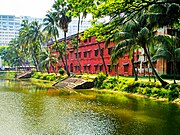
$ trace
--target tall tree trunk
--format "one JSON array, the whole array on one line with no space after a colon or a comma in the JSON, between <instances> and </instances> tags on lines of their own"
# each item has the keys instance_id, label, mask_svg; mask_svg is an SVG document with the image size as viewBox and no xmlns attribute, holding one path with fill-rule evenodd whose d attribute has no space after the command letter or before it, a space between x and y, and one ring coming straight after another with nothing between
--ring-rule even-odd
<instances>
[{"instance_id":1,"label":"tall tree trunk","mask_svg":"<svg viewBox=\"0 0 180 135\"><path fill-rule=\"evenodd\" d=\"M135 71L134 60L134 54L133 55L133 56L131 60L133 71L134 76L134 80L137 81L138 80L138 76L136 70ZM134 53L134 50L133 52Z\"/></svg>"},{"instance_id":2,"label":"tall tree trunk","mask_svg":"<svg viewBox=\"0 0 180 135\"><path fill-rule=\"evenodd\" d=\"M34 54L34 51L33 50L31 51L33 62L36 68L36 71L39 71L38 68Z\"/></svg>"},{"instance_id":3,"label":"tall tree trunk","mask_svg":"<svg viewBox=\"0 0 180 135\"><path fill-rule=\"evenodd\" d=\"M157 78L160 82L162 85L162 86L166 86L168 83L161 78L156 71L154 67L149 54L147 50L146 45L144 45L142 46L144 50L149 62L151 66L153 71Z\"/></svg>"},{"instance_id":4,"label":"tall tree trunk","mask_svg":"<svg viewBox=\"0 0 180 135\"><path fill-rule=\"evenodd\" d=\"M105 70L105 74L108 75L106 66L105 62L104 57L102 54L100 44L100 42L98 42L98 48L100 52L100 55L102 59L103 65Z\"/></svg>"},{"instance_id":5,"label":"tall tree trunk","mask_svg":"<svg viewBox=\"0 0 180 135\"><path fill-rule=\"evenodd\" d=\"M62 54L60 52L60 57L64 66L65 69L66 65Z\"/></svg>"},{"instance_id":6,"label":"tall tree trunk","mask_svg":"<svg viewBox=\"0 0 180 135\"><path fill-rule=\"evenodd\" d=\"M174 80L174 84L176 84L176 63L174 59L173 62L173 74Z\"/></svg>"},{"instance_id":7,"label":"tall tree trunk","mask_svg":"<svg viewBox=\"0 0 180 135\"><path fill-rule=\"evenodd\" d=\"M77 58L80 72L81 75L82 73L81 66L79 56L79 50L78 52L79 48L79 35L80 21L80 16L79 14L78 20L78 24L77 37L77 50L76 48L77 52Z\"/></svg>"},{"instance_id":8,"label":"tall tree trunk","mask_svg":"<svg viewBox=\"0 0 180 135\"><path fill-rule=\"evenodd\" d=\"M66 31L64 31L64 36L65 48L65 59L66 67L66 71L68 75L69 78L70 75L70 71L69 73L68 67L67 56L67 52L66 39Z\"/></svg>"},{"instance_id":9,"label":"tall tree trunk","mask_svg":"<svg viewBox=\"0 0 180 135\"><path fill-rule=\"evenodd\" d=\"M46 67L47 72L49 75L49 69L50 68Z\"/></svg>"},{"instance_id":10,"label":"tall tree trunk","mask_svg":"<svg viewBox=\"0 0 180 135\"><path fill-rule=\"evenodd\" d=\"M59 59L60 58L61 59L64 66L65 68L66 66L64 65L66 65L64 61L64 59L62 53L59 51L58 46L57 39L55 35L54 39L55 37L56 46L56 50L57 52L58 50L59 54L60 57L58 57L58 61Z\"/></svg>"}]
</instances>

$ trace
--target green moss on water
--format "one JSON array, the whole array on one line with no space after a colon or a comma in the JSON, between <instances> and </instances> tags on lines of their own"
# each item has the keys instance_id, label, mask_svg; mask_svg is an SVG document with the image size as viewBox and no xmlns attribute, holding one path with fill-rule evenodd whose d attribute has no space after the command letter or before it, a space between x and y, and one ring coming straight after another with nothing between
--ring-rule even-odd
<instances>
[{"instance_id":1,"label":"green moss on water","mask_svg":"<svg viewBox=\"0 0 180 135\"><path fill-rule=\"evenodd\" d=\"M17 72L15 71L1 71L0 74L0 79L10 79L10 80L14 79L15 75Z\"/></svg>"}]
</instances>

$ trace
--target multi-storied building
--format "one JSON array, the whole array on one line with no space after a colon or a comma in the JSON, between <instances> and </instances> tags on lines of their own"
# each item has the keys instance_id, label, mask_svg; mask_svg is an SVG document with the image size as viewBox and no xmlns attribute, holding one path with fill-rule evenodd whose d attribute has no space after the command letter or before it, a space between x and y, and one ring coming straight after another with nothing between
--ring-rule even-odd
<instances>
[{"instance_id":1,"label":"multi-storied building","mask_svg":"<svg viewBox=\"0 0 180 135\"><path fill-rule=\"evenodd\" d=\"M19 30L23 19L24 20L29 20L29 22L36 20L40 22L42 22L43 19L41 18L33 18L29 16L22 16L18 17L13 15L0 15L0 46L8 45L9 41L10 41L14 38L18 36Z\"/></svg>"},{"instance_id":2,"label":"multi-storied building","mask_svg":"<svg viewBox=\"0 0 180 135\"><path fill-rule=\"evenodd\" d=\"M131 75L133 74L132 69L132 65L128 55L124 55L124 56L118 63L114 63L113 66L112 66L110 58L111 53L114 46L114 43L110 44L108 48L104 48L104 43L105 41L98 42L96 41L96 37L91 37L83 41L81 39L79 46L78 52L71 47L70 44L71 39L76 37L76 35L72 35L67 38L67 41L69 45L68 52L67 50L68 58L68 67L69 71L77 74L80 73L80 68L83 73L92 73L105 72L105 68L104 65L105 64L108 74L113 75L124 75L126 76ZM62 60L60 60L60 65L62 66L56 66L56 71L57 71L62 67L64 66ZM80 64L79 66L78 61L77 57L78 57L77 53L79 54ZM52 73L54 71L52 67L51 66L50 70ZM104 63L103 64L102 55L104 59ZM60 39L59 42L60 42L64 39ZM137 53L139 52L135 52L134 55ZM137 60L136 56L135 59L136 60ZM47 46L50 47L51 45ZM100 49L99 47L100 44Z\"/></svg>"},{"instance_id":3,"label":"multi-storied building","mask_svg":"<svg viewBox=\"0 0 180 135\"><path fill-rule=\"evenodd\" d=\"M21 26L22 20L28 20L30 22L35 21L35 20L40 22L38 23L43 23L43 18L33 18L29 16L20 16L18 17L14 15L0 15L0 46L8 45L9 41L10 41L14 38L18 36L19 30ZM68 27L68 31L67 36L73 35L73 34L77 33L77 27L78 19L77 18L73 18L71 22ZM81 24L80 25L80 33L91 26L91 23L87 20L83 20ZM63 38L64 34L63 31L59 29L59 38Z\"/></svg>"},{"instance_id":4,"label":"multi-storied building","mask_svg":"<svg viewBox=\"0 0 180 135\"><path fill-rule=\"evenodd\" d=\"M105 44L104 46L105 41L98 42L96 41L96 37L91 37L83 41L81 39L80 42L78 52L70 46L70 43L71 39L76 38L77 34L67 37L67 41L69 46L67 51L68 57L68 67L69 71L77 74L80 73L80 68L83 73L97 73L101 71L105 73L105 68L106 67L108 74L113 75L133 76L133 68L132 63L129 57L129 55L125 55L116 63L112 64L110 58L111 53L113 48L116 44L111 43L108 48L105 48ZM139 75L144 76L149 75L153 75L152 69L143 50L144 49L138 49L133 53L134 57L134 63L135 69L138 74ZM173 74L172 61L168 61L164 59L159 59L155 61L153 61L153 63L155 68L159 74ZM56 71L57 71L62 67L64 66L62 60L60 60L60 65L62 66L56 66ZM180 66L180 60L177 60L177 72L180 73L180 69L179 64ZM162 30L157 32L159 33L157 34L163 34L168 33L168 29L163 32ZM80 65L79 65L77 57L77 52L79 55ZM50 71L53 72L53 68L51 66ZM63 42L63 39L60 39L59 42ZM104 57L104 61L103 63L102 56ZM48 45L49 48L52 45ZM100 44L100 49L99 47Z\"/></svg>"}]
</instances>

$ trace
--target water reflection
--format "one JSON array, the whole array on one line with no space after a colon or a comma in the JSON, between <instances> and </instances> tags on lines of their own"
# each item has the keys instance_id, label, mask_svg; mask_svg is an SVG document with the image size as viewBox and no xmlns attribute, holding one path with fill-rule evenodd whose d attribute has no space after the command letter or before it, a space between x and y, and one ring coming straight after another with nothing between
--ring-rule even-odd
<instances>
[{"instance_id":1,"label":"water reflection","mask_svg":"<svg viewBox=\"0 0 180 135\"><path fill-rule=\"evenodd\" d=\"M129 96L117 93L113 93L98 91L79 90L75 91L71 90L59 89L52 87L50 88L33 85L27 81L0 81L0 133L3 134L49 134L72 135L119 135L124 134L141 135L171 134L176 135L180 134L180 107L176 105L159 102L151 101L147 99L138 98L133 96Z\"/></svg>"}]
</instances>

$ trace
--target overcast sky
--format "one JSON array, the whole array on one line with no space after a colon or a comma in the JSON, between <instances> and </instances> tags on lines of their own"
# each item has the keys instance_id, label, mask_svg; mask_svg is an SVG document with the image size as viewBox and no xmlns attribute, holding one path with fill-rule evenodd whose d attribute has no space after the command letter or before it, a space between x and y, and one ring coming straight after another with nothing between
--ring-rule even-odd
<instances>
[{"instance_id":1,"label":"overcast sky","mask_svg":"<svg viewBox=\"0 0 180 135\"><path fill-rule=\"evenodd\" d=\"M38 17L43 18L48 10L52 7L52 5L54 2L54 0L0 0L0 14L3 15L10 15L21 16L25 16Z\"/></svg>"}]
</instances>

